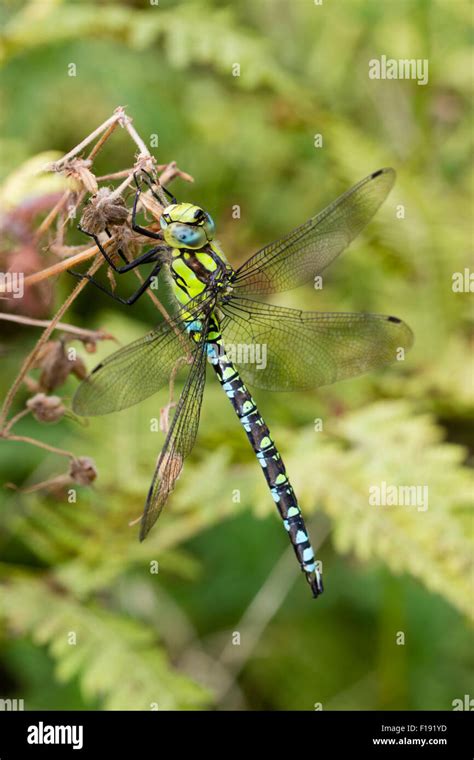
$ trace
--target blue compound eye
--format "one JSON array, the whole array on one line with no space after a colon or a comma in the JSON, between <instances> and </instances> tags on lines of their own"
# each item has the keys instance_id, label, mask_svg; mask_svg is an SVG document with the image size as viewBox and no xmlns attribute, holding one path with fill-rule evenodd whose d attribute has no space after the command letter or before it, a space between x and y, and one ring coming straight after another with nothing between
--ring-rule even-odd
<instances>
[{"instance_id":1,"label":"blue compound eye","mask_svg":"<svg viewBox=\"0 0 474 760\"><path fill-rule=\"evenodd\" d=\"M203 227L206 233L208 240L210 240L213 238L215 231L215 224L211 216L207 213L205 215L207 220L203 223Z\"/></svg>"},{"instance_id":2,"label":"blue compound eye","mask_svg":"<svg viewBox=\"0 0 474 760\"><path fill-rule=\"evenodd\" d=\"M160 225L163 230L167 228L168 224L167 220L165 218L163 214L160 218Z\"/></svg>"},{"instance_id":3,"label":"blue compound eye","mask_svg":"<svg viewBox=\"0 0 474 760\"><path fill-rule=\"evenodd\" d=\"M186 224L175 223L169 229L169 233L172 237L175 245L180 248L186 248L197 249L203 247L207 241L206 234L203 228Z\"/></svg>"}]
</instances>

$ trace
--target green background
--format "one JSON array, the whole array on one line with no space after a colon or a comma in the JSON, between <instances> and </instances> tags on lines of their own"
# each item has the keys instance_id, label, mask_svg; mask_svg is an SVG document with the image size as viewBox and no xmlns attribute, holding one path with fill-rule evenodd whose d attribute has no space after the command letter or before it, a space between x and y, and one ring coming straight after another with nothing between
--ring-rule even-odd
<instances>
[{"instance_id":1,"label":"green background","mask_svg":"<svg viewBox=\"0 0 474 760\"><path fill-rule=\"evenodd\" d=\"M469 266L472 200L469 96L471 63L469 3L458 0L347 0L316 5L312 0L173 1L88 4L44 1L27 3L3 2L0 42L0 193L5 208L45 190L36 178L13 198L10 182L24 162L45 151L67 152L122 104L145 141L159 134L158 162L174 160L195 178L194 185L175 180L172 191L207 208L216 220L219 240L235 266L262 245L295 227L364 176L383 166L393 166L399 175L393 192L369 227L325 274L322 292L309 286L278 296L277 303L308 310L389 312L405 320L415 332L415 346L402 364L313 393L254 395L284 457L324 568L326 593L314 603L292 555L258 466L227 401L213 377L208 378L198 441L158 526L141 546L128 522L140 514L163 434L150 432L150 422L166 401L166 391L130 410L82 425L69 418L49 427L26 417L14 431L94 458L100 474L92 489L79 488L77 504L43 493L24 494L2 489L0 536L0 698L22 698L29 709L316 709L449 709L470 690L472 667L472 516L472 370L469 365L473 294L452 292L453 274ZM110 331L123 345L156 323L156 309L146 297L131 311L87 288L66 317L73 324ZM65 460L23 443L0 443L1 481L25 487L63 472ZM40 332L1 323L2 397ZM379 56L429 59L429 83L368 79L368 61ZM368 506L368 488L380 483L429 486L429 510ZM118 129L97 161L97 174L131 167L135 145ZM31 253L31 241L8 229L0 250L3 269L15 247L27 247L40 270L55 260L43 247ZM46 307L41 299L34 316L51 317L73 287L66 273L54 282ZM106 341L92 357L81 352L90 368L115 348ZM68 402L78 382L72 377L60 391ZM29 393L22 387L14 411L20 411ZM136 286L133 276L118 286L128 293ZM68 242L84 243L71 224ZM77 76L68 76L68 64L76 63ZM314 147L315 134L323 135L323 147ZM232 76L232 64L240 63L240 77ZM159 562L159 574L149 572L152 561Z\"/></svg>"}]
</instances>

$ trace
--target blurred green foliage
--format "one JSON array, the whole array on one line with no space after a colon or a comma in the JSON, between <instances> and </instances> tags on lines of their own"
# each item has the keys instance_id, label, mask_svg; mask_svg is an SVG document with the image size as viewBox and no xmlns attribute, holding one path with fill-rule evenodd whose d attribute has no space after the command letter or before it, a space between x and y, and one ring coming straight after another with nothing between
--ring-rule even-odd
<instances>
[{"instance_id":1,"label":"blurred green foliage","mask_svg":"<svg viewBox=\"0 0 474 760\"><path fill-rule=\"evenodd\" d=\"M327 593L314 604L289 550L258 467L224 395L210 377L197 444L164 515L147 541L140 545L126 524L140 514L162 436L148 429L166 398L165 393L131 410L81 426L69 420L45 428L27 417L17 428L23 433L95 458L100 476L94 489L82 489L75 505L41 494L7 496L2 503L0 585L0 696L24 697L27 707L123 709L234 707L248 709L348 709L451 709L452 700L468 693L472 653L468 620L472 615L472 479L467 466L472 455L472 369L469 365L472 294L452 292L452 275L468 266L472 205L469 165L472 137L468 115L470 78L469 3L462 0L350 0L318 6L309 0L213 0L112 3L50 2L4 3L0 15L1 110L0 169L5 204L9 177L27 160L44 151L66 152L123 104L144 139L159 135L158 161L175 160L196 178L194 186L175 181L172 191L209 209L217 222L220 240L234 265L301 222L373 169L392 164L399 174L395 190L368 229L325 275L323 291L304 288L280 296L279 303L307 309L391 312L407 321L415 332L415 346L404 364L314 393L255 396L281 450L314 538L329 536L318 553L324 564ZM102 326L125 343L144 332L157 316L147 298L128 313L90 290L78 299L67 320L88 327ZM57 457L19 443L1 443L1 480L27 486L62 470ZM428 485L430 498L427 512L368 506L369 486L381 482ZM429 59L429 82L368 80L368 60L380 56ZM2 397L36 335L36 330L2 327ZM98 173L130 167L134 151L125 132L118 131L97 160ZM55 285L58 306L72 288L65 275ZM112 348L108 344L87 361L91 367ZM241 646L231 646L234 631L241 632ZM70 398L77 381L69 380L64 393ZM233 503L232 489L241 489L241 503ZM323 134L323 148L314 147L314 135ZM324 420L323 433L313 430L317 418ZM78 76L68 77L68 64L75 63ZM399 631L405 634L405 646L396 645ZM241 207L241 219L233 219L233 206ZM402 220L395 213L401 203L406 211Z\"/></svg>"}]
</instances>

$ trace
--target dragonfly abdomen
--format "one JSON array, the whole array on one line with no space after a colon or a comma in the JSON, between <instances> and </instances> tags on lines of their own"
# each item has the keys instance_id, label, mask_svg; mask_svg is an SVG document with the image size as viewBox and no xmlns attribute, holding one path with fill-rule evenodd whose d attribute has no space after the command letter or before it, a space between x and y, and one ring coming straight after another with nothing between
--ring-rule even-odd
<instances>
[{"instance_id":1,"label":"dragonfly abdomen","mask_svg":"<svg viewBox=\"0 0 474 760\"><path fill-rule=\"evenodd\" d=\"M316 562L314 553L295 493L289 481L283 461L270 434L268 427L261 416L253 399L235 367L223 350L221 343L209 343L210 361L225 392L231 402L261 465L265 477L299 562L315 598L323 591L322 578Z\"/></svg>"}]
</instances>

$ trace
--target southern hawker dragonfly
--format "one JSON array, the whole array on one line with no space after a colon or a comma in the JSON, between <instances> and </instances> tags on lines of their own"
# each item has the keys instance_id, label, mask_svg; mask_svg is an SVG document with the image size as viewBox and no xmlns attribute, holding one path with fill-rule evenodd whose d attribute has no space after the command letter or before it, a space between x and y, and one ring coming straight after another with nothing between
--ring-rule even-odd
<instances>
[{"instance_id":1,"label":"southern hawker dragonfly","mask_svg":"<svg viewBox=\"0 0 474 760\"><path fill-rule=\"evenodd\" d=\"M194 444L198 428L207 366L209 362L231 403L255 453L302 570L315 598L323 592L322 578L299 505L280 454L246 384L267 391L287 391L312 389L369 371L396 359L398 350L410 348L413 338L410 328L396 317L377 314L308 312L278 307L255 298L296 287L313 279L363 230L393 187L396 172L388 167L372 173L322 211L281 239L262 248L234 271L214 237L215 228L211 216L196 204L172 202L162 210L159 233L137 224L137 204L141 190L139 183L131 219L132 229L155 240L153 247L130 262L118 267L95 233L91 235L110 266L120 275L142 264L152 264L151 272L128 300L113 296L127 305L136 302L164 266L169 269L177 313L143 337L102 361L79 387L73 401L73 411L82 416L100 415L126 408L150 396L170 382L178 367L187 366L187 376L152 479L141 521L140 538L144 539L158 518ZM243 345L265 345L266 365L233 362L229 346ZM110 295L114 295L88 275L84 275ZM158 201L150 176L145 180Z\"/></svg>"}]
</instances>

